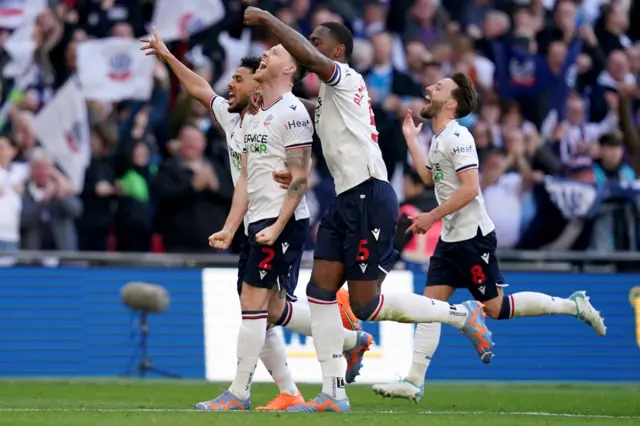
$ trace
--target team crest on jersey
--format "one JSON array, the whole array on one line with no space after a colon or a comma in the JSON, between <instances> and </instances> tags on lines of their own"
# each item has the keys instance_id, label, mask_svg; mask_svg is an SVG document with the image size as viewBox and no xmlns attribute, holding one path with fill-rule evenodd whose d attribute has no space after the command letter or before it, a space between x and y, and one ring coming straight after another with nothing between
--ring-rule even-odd
<instances>
[{"instance_id":1,"label":"team crest on jersey","mask_svg":"<svg viewBox=\"0 0 640 426\"><path fill-rule=\"evenodd\" d=\"M270 125L272 120L273 120L273 115L269 115L266 119L264 123L263 124L264 126L268 126Z\"/></svg>"}]
</instances>

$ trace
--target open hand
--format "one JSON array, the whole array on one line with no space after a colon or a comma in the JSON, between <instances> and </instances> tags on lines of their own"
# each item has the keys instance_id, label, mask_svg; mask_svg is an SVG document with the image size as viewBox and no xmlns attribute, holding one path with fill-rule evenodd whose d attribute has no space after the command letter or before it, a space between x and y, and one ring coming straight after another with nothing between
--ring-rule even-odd
<instances>
[{"instance_id":1,"label":"open hand","mask_svg":"<svg viewBox=\"0 0 640 426\"><path fill-rule=\"evenodd\" d=\"M423 123L421 123L416 126L413 119L413 113L411 109L409 109L403 121L402 127L402 131L405 138L405 140L412 140L416 138L422 129Z\"/></svg>"},{"instance_id":2,"label":"open hand","mask_svg":"<svg viewBox=\"0 0 640 426\"><path fill-rule=\"evenodd\" d=\"M223 250L227 250L230 246L233 240L233 236L231 232L227 230L223 229L223 230L217 232L208 237L209 246L215 249Z\"/></svg>"},{"instance_id":3,"label":"open hand","mask_svg":"<svg viewBox=\"0 0 640 426\"><path fill-rule=\"evenodd\" d=\"M282 231L275 223L256 234L255 238L258 243L268 246L272 246L277 240Z\"/></svg>"},{"instance_id":4,"label":"open hand","mask_svg":"<svg viewBox=\"0 0 640 426\"><path fill-rule=\"evenodd\" d=\"M171 54L165 43L160 39L155 28L155 26L152 30L152 35L148 37L141 38L139 42L146 43L139 50L145 51L145 56L156 55L159 59L166 60Z\"/></svg>"},{"instance_id":5,"label":"open hand","mask_svg":"<svg viewBox=\"0 0 640 426\"><path fill-rule=\"evenodd\" d=\"M272 176L275 182L279 184L282 189L288 189L290 184L292 180L292 176L289 170L283 170L282 171L274 172L273 171ZM285 163L285 167L287 167L288 166L286 162Z\"/></svg>"}]
</instances>

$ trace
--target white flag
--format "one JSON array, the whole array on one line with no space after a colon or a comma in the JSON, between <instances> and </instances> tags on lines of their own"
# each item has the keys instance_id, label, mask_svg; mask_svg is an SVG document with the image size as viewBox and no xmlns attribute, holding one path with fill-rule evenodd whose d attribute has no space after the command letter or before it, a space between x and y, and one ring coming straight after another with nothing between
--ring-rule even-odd
<instances>
[{"instance_id":1,"label":"white flag","mask_svg":"<svg viewBox=\"0 0 640 426\"><path fill-rule=\"evenodd\" d=\"M36 16L46 9L47 5L47 0L0 0L0 28L4 28L13 29L19 26L26 20Z\"/></svg>"},{"instance_id":2,"label":"white flag","mask_svg":"<svg viewBox=\"0 0 640 426\"><path fill-rule=\"evenodd\" d=\"M114 102L127 99L144 101L150 98L153 87L153 76L155 64L155 59L144 55L140 50L140 43L135 39L111 37L103 39L86 41L78 45L77 52L77 71L84 95L89 100Z\"/></svg>"},{"instance_id":3,"label":"white flag","mask_svg":"<svg viewBox=\"0 0 640 426\"><path fill-rule=\"evenodd\" d=\"M34 61L34 53L36 48L36 44L34 39L34 35L36 27L36 16L28 18L14 31L6 42L4 48L11 58L11 62L8 63L3 70L4 76L8 78L14 78L24 74Z\"/></svg>"},{"instance_id":4,"label":"white flag","mask_svg":"<svg viewBox=\"0 0 640 426\"><path fill-rule=\"evenodd\" d=\"M155 6L152 23L156 28L160 37L166 42L186 38L192 34L199 32L221 21L225 15L225 9L221 0L157 0Z\"/></svg>"},{"instance_id":5,"label":"white flag","mask_svg":"<svg viewBox=\"0 0 640 426\"><path fill-rule=\"evenodd\" d=\"M70 78L56 93L55 97L45 106L32 122L32 131L41 144L53 158L56 164L63 170L78 192L83 189L85 170L90 161L91 152L87 105L85 99L75 78Z\"/></svg>"}]
</instances>

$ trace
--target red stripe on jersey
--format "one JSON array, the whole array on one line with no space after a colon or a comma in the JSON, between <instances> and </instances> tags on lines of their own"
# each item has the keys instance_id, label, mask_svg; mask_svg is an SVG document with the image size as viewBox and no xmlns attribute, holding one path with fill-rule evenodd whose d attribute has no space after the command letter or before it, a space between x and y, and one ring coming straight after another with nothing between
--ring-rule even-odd
<instances>
[{"instance_id":1,"label":"red stripe on jersey","mask_svg":"<svg viewBox=\"0 0 640 426\"><path fill-rule=\"evenodd\" d=\"M309 148L313 145L310 143L308 144L296 145L288 147L285 147L285 151L295 150L298 149L305 148Z\"/></svg>"},{"instance_id":2,"label":"red stripe on jersey","mask_svg":"<svg viewBox=\"0 0 640 426\"><path fill-rule=\"evenodd\" d=\"M472 167L464 168L464 169L457 172L456 172L458 175L467 171L472 170L477 170L478 168L478 166L470 166Z\"/></svg>"}]
</instances>

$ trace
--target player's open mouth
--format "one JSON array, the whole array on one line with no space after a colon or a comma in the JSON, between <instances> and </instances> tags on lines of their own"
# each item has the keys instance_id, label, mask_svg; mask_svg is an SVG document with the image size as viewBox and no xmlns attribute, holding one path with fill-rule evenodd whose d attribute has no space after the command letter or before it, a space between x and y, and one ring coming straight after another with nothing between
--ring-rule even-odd
<instances>
[{"instance_id":1,"label":"player's open mouth","mask_svg":"<svg viewBox=\"0 0 640 426\"><path fill-rule=\"evenodd\" d=\"M236 100L235 99L235 92L231 91L230 91L228 95L228 101Z\"/></svg>"},{"instance_id":2,"label":"player's open mouth","mask_svg":"<svg viewBox=\"0 0 640 426\"><path fill-rule=\"evenodd\" d=\"M259 69L262 70L266 69L268 65L264 60L260 62L260 64Z\"/></svg>"},{"instance_id":3,"label":"player's open mouth","mask_svg":"<svg viewBox=\"0 0 640 426\"><path fill-rule=\"evenodd\" d=\"M427 105L428 107L431 103L431 97L428 93L425 98L426 100Z\"/></svg>"}]
</instances>

